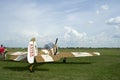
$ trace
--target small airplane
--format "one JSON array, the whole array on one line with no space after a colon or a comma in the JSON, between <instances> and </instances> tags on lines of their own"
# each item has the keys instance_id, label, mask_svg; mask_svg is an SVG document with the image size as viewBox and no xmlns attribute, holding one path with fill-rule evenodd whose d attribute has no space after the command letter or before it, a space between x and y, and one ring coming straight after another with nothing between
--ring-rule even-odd
<instances>
[{"instance_id":1,"label":"small airplane","mask_svg":"<svg viewBox=\"0 0 120 80\"><path fill-rule=\"evenodd\" d=\"M55 42L56 43L49 43L44 46L44 48L39 51L38 51L36 43L36 39L34 38L32 38L29 43L28 46L28 51L26 52L16 52L9 54L10 56L10 60L17 61L25 61L29 63L30 64L29 69L30 72L34 72L34 69L33 68L35 63L50 62L52 62L60 60L62 58L63 58L63 62L66 62L66 58L71 57L81 57L94 56L98 56L101 54L98 52L90 52L92 53L86 52L66 52L68 53L64 52L58 52L58 45L57 47L58 37Z\"/></svg>"}]
</instances>

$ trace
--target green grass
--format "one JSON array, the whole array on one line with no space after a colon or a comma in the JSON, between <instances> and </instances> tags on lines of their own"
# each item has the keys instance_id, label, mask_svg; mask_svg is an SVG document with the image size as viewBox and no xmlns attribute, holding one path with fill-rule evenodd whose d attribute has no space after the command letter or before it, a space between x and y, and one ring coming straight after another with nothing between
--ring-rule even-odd
<instances>
[{"instance_id":1,"label":"green grass","mask_svg":"<svg viewBox=\"0 0 120 80\"><path fill-rule=\"evenodd\" d=\"M36 64L35 70L37 70L33 73L30 73L28 70L29 63L18 62L4 61L0 61L0 80L120 80L120 49L118 48L114 49L114 48L107 49L109 48L101 49L86 49L82 48L84 49L61 49L59 50L63 52L76 51L87 51L91 52L93 51L97 51L101 53L101 56L88 57L80 58L67 58L67 63L62 63L62 60L61 60L57 62L48 63L44 63ZM9 53L19 50L19 49L15 50L17 49L8 49ZM20 49L20 50L24 50L22 49ZM25 48L24 51L26 50Z\"/></svg>"}]
</instances>

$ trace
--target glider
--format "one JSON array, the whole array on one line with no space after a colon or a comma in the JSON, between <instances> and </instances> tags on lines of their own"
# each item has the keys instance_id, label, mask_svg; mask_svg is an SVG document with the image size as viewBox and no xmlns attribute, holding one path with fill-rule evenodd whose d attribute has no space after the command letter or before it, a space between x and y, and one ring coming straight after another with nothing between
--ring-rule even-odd
<instances>
[{"instance_id":1,"label":"glider","mask_svg":"<svg viewBox=\"0 0 120 80\"><path fill-rule=\"evenodd\" d=\"M29 69L32 73L34 71L33 67L35 63L50 62L54 62L60 60L62 58L63 58L63 62L66 62L66 58L71 57L81 57L94 56L98 56L101 54L98 52L90 52L92 53L86 52L58 52L58 45L57 47L58 37L55 42L56 43L49 43L44 46L44 48L39 51L38 51L36 43L36 39L34 38L32 38L29 43L28 46L28 51L26 52L16 52L9 54L10 56L10 60L19 61L27 61L30 65Z\"/></svg>"}]
</instances>

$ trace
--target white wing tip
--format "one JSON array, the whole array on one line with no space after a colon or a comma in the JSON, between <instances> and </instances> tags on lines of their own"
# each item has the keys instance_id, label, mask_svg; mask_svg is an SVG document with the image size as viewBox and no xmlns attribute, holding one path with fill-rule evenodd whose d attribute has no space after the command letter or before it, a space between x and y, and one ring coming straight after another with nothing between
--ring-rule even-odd
<instances>
[{"instance_id":1,"label":"white wing tip","mask_svg":"<svg viewBox=\"0 0 120 80\"><path fill-rule=\"evenodd\" d=\"M101 54L99 52L95 52L93 53L99 56Z\"/></svg>"}]
</instances>

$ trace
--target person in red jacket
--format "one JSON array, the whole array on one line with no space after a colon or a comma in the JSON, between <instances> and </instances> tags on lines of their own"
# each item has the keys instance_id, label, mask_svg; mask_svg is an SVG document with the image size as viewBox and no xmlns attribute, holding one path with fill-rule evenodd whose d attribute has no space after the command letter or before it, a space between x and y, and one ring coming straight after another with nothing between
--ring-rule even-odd
<instances>
[{"instance_id":1,"label":"person in red jacket","mask_svg":"<svg viewBox=\"0 0 120 80\"><path fill-rule=\"evenodd\" d=\"M0 54L5 60L7 50L6 49L2 44L0 47Z\"/></svg>"},{"instance_id":2,"label":"person in red jacket","mask_svg":"<svg viewBox=\"0 0 120 80\"><path fill-rule=\"evenodd\" d=\"M0 50L0 54L2 55L4 53L5 49L3 46L4 45L1 45Z\"/></svg>"}]
</instances>

